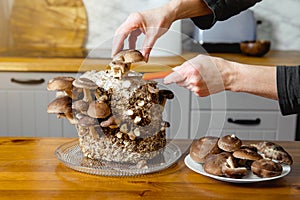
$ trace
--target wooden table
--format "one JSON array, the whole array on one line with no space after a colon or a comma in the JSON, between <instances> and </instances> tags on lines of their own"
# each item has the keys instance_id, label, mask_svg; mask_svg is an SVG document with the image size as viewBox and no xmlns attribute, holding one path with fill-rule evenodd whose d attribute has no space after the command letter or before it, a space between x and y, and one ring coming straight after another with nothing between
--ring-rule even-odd
<instances>
[{"instance_id":1,"label":"wooden table","mask_svg":"<svg viewBox=\"0 0 300 200\"><path fill-rule=\"evenodd\" d=\"M55 158L54 151L58 146L74 139L70 138L0 138L0 199L107 199L137 199L141 198L152 199L255 199L300 199L300 142L278 142L293 156L294 160L290 174L280 179L274 181L270 181L248 184L233 184L222 182L203 176L192 171L186 167L183 161L189 147L191 141L187 140L177 140L175 141L184 152L179 161L168 169L155 173L133 177L108 177L91 175L75 171L66 167Z\"/></svg>"}]
</instances>

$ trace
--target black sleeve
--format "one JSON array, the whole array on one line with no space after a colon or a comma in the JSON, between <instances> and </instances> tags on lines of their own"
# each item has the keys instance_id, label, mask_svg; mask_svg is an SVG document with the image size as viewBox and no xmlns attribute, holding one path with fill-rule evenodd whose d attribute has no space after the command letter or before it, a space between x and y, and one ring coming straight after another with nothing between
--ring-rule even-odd
<instances>
[{"instance_id":1,"label":"black sleeve","mask_svg":"<svg viewBox=\"0 0 300 200\"><path fill-rule=\"evenodd\" d=\"M277 85L278 99L280 107L281 112L284 116L285 115L300 113L300 66L291 67L285 66L277 66Z\"/></svg>"},{"instance_id":2,"label":"black sleeve","mask_svg":"<svg viewBox=\"0 0 300 200\"><path fill-rule=\"evenodd\" d=\"M235 15L236 15L254 5L258 2L262 1L260 0L205 0L205 1L210 9L212 10L213 14L204 16L196 17L192 18L192 20L196 26L197 26L202 29L206 29L210 28L214 25L216 21L220 21L225 20Z\"/></svg>"}]
</instances>

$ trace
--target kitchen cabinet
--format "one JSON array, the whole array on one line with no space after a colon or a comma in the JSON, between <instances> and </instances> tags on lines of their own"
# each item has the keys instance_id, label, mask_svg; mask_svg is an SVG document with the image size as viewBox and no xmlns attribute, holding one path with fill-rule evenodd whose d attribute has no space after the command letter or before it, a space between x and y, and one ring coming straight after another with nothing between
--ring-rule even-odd
<instances>
[{"instance_id":1,"label":"kitchen cabinet","mask_svg":"<svg viewBox=\"0 0 300 200\"><path fill-rule=\"evenodd\" d=\"M76 131L74 126L70 125L68 121L64 119L57 119L56 115L47 113L47 106L55 97L55 92L51 92L47 91L47 83L51 78L62 75L65 76L76 76L76 73L31 73L9 72L0 72L0 136L27 136L50 137L76 137Z\"/></svg>"},{"instance_id":2,"label":"kitchen cabinet","mask_svg":"<svg viewBox=\"0 0 300 200\"><path fill-rule=\"evenodd\" d=\"M226 91L209 97L200 98L192 94L191 93L190 132L190 138L198 138L205 135L220 136L230 134L236 134L240 139L261 140L295 140L297 115L283 116L281 114L280 109L277 101L245 93L235 93Z\"/></svg>"}]
</instances>

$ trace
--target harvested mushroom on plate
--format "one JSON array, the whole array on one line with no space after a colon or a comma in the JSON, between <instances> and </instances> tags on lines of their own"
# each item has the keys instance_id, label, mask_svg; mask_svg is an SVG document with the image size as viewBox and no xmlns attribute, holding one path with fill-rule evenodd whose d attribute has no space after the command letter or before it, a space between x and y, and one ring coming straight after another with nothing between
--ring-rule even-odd
<instances>
[{"instance_id":1,"label":"harvested mushroom on plate","mask_svg":"<svg viewBox=\"0 0 300 200\"><path fill-rule=\"evenodd\" d=\"M293 160L291 156L283 147L279 145L272 142L263 141L255 144L250 144L253 146L257 148L258 152L262 154L263 156L263 157L275 160L281 163L292 165L293 164Z\"/></svg>"},{"instance_id":2,"label":"harvested mushroom on plate","mask_svg":"<svg viewBox=\"0 0 300 200\"><path fill-rule=\"evenodd\" d=\"M247 175L248 171L245 167L238 167L235 162L234 158L232 157L231 153L227 152L221 152L223 153L209 155L205 160L203 167L204 171L210 174L218 176L224 176L230 178L241 178L246 175Z\"/></svg>"},{"instance_id":3,"label":"harvested mushroom on plate","mask_svg":"<svg viewBox=\"0 0 300 200\"><path fill-rule=\"evenodd\" d=\"M243 145L241 140L234 135L226 135L220 138L209 136L203 137L193 142L190 148L190 157L194 162L201 163L204 171L207 173L218 176L224 176L230 178L242 178L252 171L253 174L263 178L281 175L283 170L282 164L291 165L293 162L292 157L279 145L272 142L267 142L265 141L252 144L247 143ZM218 151L216 149L216 142Z\"/></svg>"},{"instance_id":4,"label":"harvested mushroom on plate","mask_svg":"<svg viewBox=\"0 0 300 200\"><path fill-rule=\"evenodd\" d=\"M223 176L222 167L223 164L226 163L227 158L228 158L232 155L228 152L221 152L223 153L216 154L212 154L207 157L206 158L204 163L203 166L204 171L210 174L218 176Z\"/></svg>"},{"instance_id":5,"label":"harvested mushroom on plate","mask_svg":"<svg viewBox=\"0 0 300 200\"><path fill-rule=\"evenodd\" d=\"M252 172L256 175L264 178L278 176L282 174L282 171L283 169L280 163L277 163L271 160L267 159L259 159L261 160L257 160L252 163L251 168Z\"/></svg>"},{"instance_id":6,"label":"harvested mushroom on plate","mask_svg":"<svg viewBox=\"0 0 300 200\"><path fill-rule=\"evenodd\" d=\"M223 150L228 152L232 152L237 150L241 147L242 143L242 141L237 137L233 134L231 135L226 135L220 138L218 142L218 144L219 148Z\"/></svg>"},{"instance_id":7,"label":"harvested mushroom on plate","mask_svg":"<svg viewBox=\"0 0 300 200\"><path fill-rule=\"evenodd\" d=\"M222 164L222 171L224 176L231 178L241 178L247 175L248 173L248 171L246 167L240 167L236 166L234 159L232 156L231 156L226 159L226 160L227 161Z\"/></svg>"},{"instance_id":8,"label":"harvested mushroom on plate","mask_svg":"<svg viewBox=\"0 0 300 200\"><path fill-rule=\"evenodd\" d=\"M242 148L233 152L233 157L237 159L240 166L243 166L247 168L248 169L252 168L250 167L253 161L257 160L262 159L262 156L252 149L250 148Z\"/></svg>"},{"instance_id":9,"label":"harvested mushroom on plate","mask_svg":"<svg viewBox=\"0 0 300 200\"><path fill-rule=\"evenodd\" d=\"M217 154L221 152L221 151L218 147L218 142L219 138L218 137L210 136L204 136L206 137L201 137L201 138L193 142L190 148L190 155L192 160L199 163L204 163L206 157L212 154Z\"/></svg>"}]
</instances>

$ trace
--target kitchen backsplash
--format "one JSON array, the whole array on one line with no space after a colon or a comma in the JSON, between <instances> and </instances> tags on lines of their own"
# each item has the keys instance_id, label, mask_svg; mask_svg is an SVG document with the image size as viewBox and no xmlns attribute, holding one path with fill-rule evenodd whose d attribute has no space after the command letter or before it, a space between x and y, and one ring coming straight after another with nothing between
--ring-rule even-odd
<instances>
[{"instance_id":1,"label":"kitchen backsplash","mask_svg":"<svg viewBox=\"0 0 300 200\"><path fill-rule=\"evenodd\" d=\"M300 4L300 0L288 0L282 1L264 0L251 8L254 12L256 19L262 22L257 28L257 38L271 40L272 44L272 49L285 50L300 50L300 15L299 10ZM93 48L97 44L102 43L102 46L109 45L112 35L117 27L125 20L129 13L137 10L141 10L156 6L166 2L168 0L132 0L128 1L116 0L83 0L87 8L89 20L89 33L86 45L89 48ZM192 36L193 27L189 20L182 20L182 31L187 35ZM107 44L103 43L107 39Z\"/></svg>"},{"instance_id":2,"label":"kitchen backsplash","mask_svg":"<svg viewBox=\"0 0 300 200\"><path fill-rule=\"evenodd\" d=\"M272 44L272 49L285 50L300 50L300 15L299 11L300 5L300 0L287 0L283 1L267 0L263 0L263 1L255 5L252 9L257 20L262 22L257 27L257 38L271 40ZM110 48L112 37L117 27L126 19L130 12L138 11L151 8L165 3L169 0L132 0L128 1L118 0L83 0L86 7L89 21L88 33L85 46L88 48L102 47L106 48ZM2 25L0 29L0 36L6 38L7 38L8 32L5 27L7 27L7 21L9 17L9 11L14 0L0 0L0 25ZM182 44L184 48L189 45L185 37L182 43L178 34L172 39L177 42L170 42L168 39L169 35L163 39L164 41L161 46L174 45L174 47L170 48L173 52L179 52ZM194 30L194 26L191 20L182 20L181 23L177 23L174 29L179 32L181 31L192 38ZM0 46L5 46L9 39L5 39L0 42Z\"/></svg>"}]
</instances>

